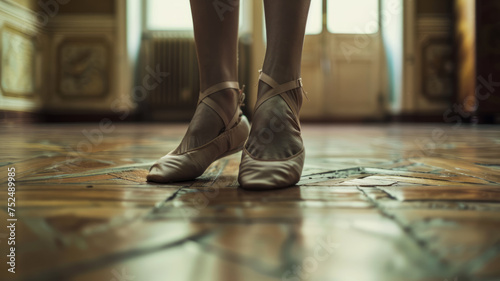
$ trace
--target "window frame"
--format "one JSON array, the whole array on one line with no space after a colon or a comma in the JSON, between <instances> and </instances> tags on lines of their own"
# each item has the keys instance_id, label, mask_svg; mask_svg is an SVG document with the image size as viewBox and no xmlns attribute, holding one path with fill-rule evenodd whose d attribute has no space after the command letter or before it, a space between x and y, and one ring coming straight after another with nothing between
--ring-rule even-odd
<instances>
[{"instance_id":1,"label":"window frame","mask_svg":"<svg viewBox=\"0 0 500 281\"><path fill-rule=\"evenodd\" d=\"M143 32L147 33L156 32L166 32L179 33L183 33L187 34L192 32L194 37L194 33L193 29L151 29L148 24L148 9L150 4L150 0L143 0L145 1L141 1L141 23ZM186 1L184 0L178 0L181 1Z\"/></svg>"},{"instance_id":2,"label":"window frame","mask_svg":"<svg viewBox=\"0 0 500 281\"><path fill-rule=\"evenodd\" d=\"M380 34L381 30L381 0L376 0L377 10L376 8L377 16L377 31L372 33L368 33L364 32L360 33L344 32L335 32L331 31L328 25L328 3L332 0L323 0L323 11L324 9L323 18L323 29L324 29L326 33L330 34L343 36L348 35L354 36L355 35L376 35Z\"/></svg>"}]
</instances>

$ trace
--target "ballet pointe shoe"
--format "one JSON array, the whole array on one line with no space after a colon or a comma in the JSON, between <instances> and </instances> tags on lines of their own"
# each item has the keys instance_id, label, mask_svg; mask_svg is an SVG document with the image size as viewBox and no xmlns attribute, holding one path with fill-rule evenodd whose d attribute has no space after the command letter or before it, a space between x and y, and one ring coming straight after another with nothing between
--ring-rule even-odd
<instances>
[{"instance_id":1,"label":"ballet pointe shoe","mask_svg":"<svg viewBox=\"0 0 500 281\"><path fill-rule=\"evenodd\" d=\"M239 90L239 102L235 114L230 120L222 109L209 95L225 89L239 89L239 82L222 82L211 87L201 93L198 103L204 103L215 111L220 116L224 123L224 131L215 138L204 145L185 151L181 151L181 145L169 153L158 160L150 169L147 180L151 182L163 183L193 180L203 174L210 164L219 159L237 152L241 151L249 133L250 127L248 120L242 113L240 107L244 100L244 95L243 90Z\"/></svg>"},{"instance_id":2,"label":"ballet pointe shoe","mask_svg":"<svg viewBox=\"0 0 500 281\"><path fill-rule=\"evenodd\" d=\"M292 98L286 92L299 88L302 94L305 94L302 88L302 80L300 79L281 84L278 83L269 76L261 71L260 80L269 85L271 89L258 98L255 107L255 111L264 103L276 96L280 96L285 102L291 111L287 120L291 120L284 126L293 126L294 138L299 138L298 140L301 147L299 151L290 156L279 159L272 159L260 158L253 155L248 151L248 139L244 146L238 176L238 182L243 189L252 190L265 190L282 188L295 185L300 179L303 168L305 157L305 152L300 133L300 124L298 116L300 108L298 100ZM266 146L262 145L265 151Z\"/></svg>"}]
</instances>

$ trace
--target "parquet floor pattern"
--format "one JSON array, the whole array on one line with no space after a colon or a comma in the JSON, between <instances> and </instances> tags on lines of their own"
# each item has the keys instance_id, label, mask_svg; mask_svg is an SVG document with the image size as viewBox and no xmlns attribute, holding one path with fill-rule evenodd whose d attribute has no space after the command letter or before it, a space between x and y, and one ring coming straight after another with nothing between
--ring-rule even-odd
<instances>
[{"instance_id":1,"label":"parquet floor pattern","mask_svg":"<svg viewBox=\"0 0 500 281\"><path fill-rule=\"evenodd\" d=\"M304 125L303 133L307 157L302 179L297 186L276 191L252 192L238 188L237 177L240 153L217 161L198 180L165 185L146 183L145 177L151 164L178 144L187 126L181 125L114 124L105 130L97 124L3 126L0 131L2 143L0 147L1 185L0 238L2 269L0 279L7 280L13 276L5 271L7 231L4 224L7 218L7 167L16 167L16 263L15 280L99 280L112 281L199 280L458 280L500 280L500 126L461 127L422 125L353 126Z\"/></svg>"}]
</instances>

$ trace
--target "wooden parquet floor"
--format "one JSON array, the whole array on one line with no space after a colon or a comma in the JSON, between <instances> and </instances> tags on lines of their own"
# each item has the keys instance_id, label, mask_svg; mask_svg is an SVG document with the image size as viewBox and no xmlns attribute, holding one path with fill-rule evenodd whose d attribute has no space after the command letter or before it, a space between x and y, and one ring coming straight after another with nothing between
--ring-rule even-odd
<instances>
[{"instance_id":1,"label":"wooden parquet floor","mask_svg":"<svg viewBox=\"0 0 500 281\"><path fill-rule=\"evenodd\" d=\"M151 164L178 144L186 127L182 125L145 125L115 124L107 128L97 124L71 125L1 126L0 220L1 280L82 280L125 281L188 280L375 280L389 281L414 280L500 280L500 126L454 128L435 125L321 126L303 125L307 157L302 179L297 186L276 191L252 192L238 189L237 177L240 153L217 161L198 180L165 185L146 183L145 177ZM9 273L6 266L10 233L8 229L8 170L15 167L16 274Z\"/></svg>"}]
</instances>

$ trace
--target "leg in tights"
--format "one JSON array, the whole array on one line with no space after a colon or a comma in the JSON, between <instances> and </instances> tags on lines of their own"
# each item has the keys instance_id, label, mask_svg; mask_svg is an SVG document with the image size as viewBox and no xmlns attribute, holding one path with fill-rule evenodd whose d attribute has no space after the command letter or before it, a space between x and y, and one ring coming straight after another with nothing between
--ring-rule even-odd
<instances>
[{"instance_id":1,"label":"leg in tights","mask_svg":"<svg viewBox=\"0 0 500 281\"><path fill-rule=\"evenodd\" d=\"M200 87L202 91L218 83L226 81L238 81L237 66L237 49L239 9L238 10L239 1L231 0L232 11L226 11L222 17L214 6L213 1L201 0L190 0L193 19L194 31L196 47L199 65L200 79ZM203 103L201 103L197 108L195 113L181 144L181 151L198 147L214 139L224 128L224 123L217 113ZM233 116L236 110L237 102L237 91L233 89L226 89L210 96L223 108L226 109L225 113L229 119Z\"/></svg>"},{"instance_id":2,"label":"leg in tights","mask_svg":"<svg viewBox=\"0 0 500 281\"><path fill-rule=\"evenodd\" d=\"M306 22L310 4L310 0L264 0L267 37L267 46L263 71L279 83L285 83L300 78L302 53ZM247 146L248 152L257 157L267 159L282 159L293 155L300 151L302 144L300 137L300 126L294 119L292 113L283 99L279 96L275 96L264 103L258 108L254 115L252 127ZM287 92L300 106L302 102L302 93L298 88ZM258 94L260 96L271 88L260 80Z\"/></svg>"}]
</instances>

